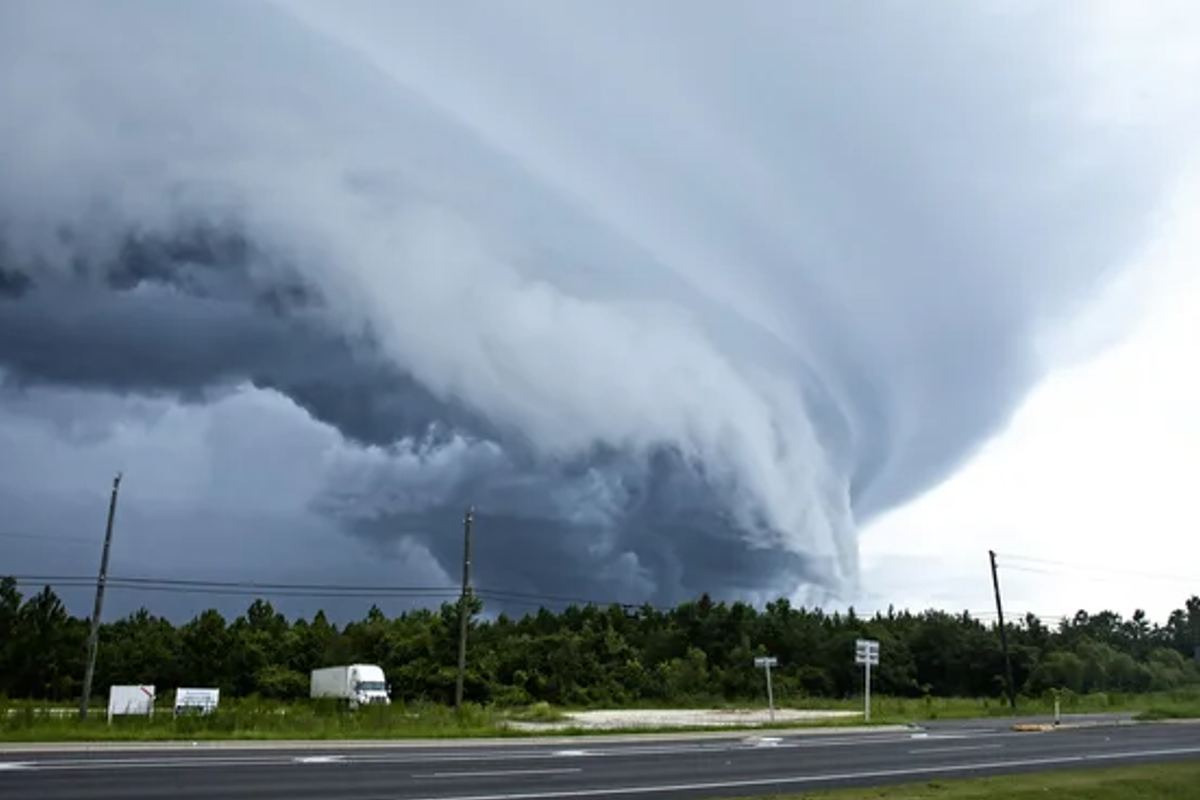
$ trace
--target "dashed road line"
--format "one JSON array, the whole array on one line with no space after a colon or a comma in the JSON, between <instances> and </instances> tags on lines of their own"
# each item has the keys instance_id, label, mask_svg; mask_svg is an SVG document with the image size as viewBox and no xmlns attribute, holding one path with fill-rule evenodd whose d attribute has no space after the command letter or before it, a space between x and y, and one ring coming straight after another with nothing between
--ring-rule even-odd
<instances>
[{"instance_id":1,"label":"dashed road line","mask_svg":"<svg viewBox=\"0 0 1200 800\"><path fill-rule=\"evenodd\" d=\"M1029 767L1045 767L1092 762L1113 762L1129 760L1200 755L1200 747L1180 748L1010 760L947 765L775 777L769 778L670 784L655 784L554 791L523 792L418 798L413 800L550 800L557 798L603 797L646 794L710 791L731 789L738 790L757 787L790 785L825 784L841 781L900 778L942 774L971 773L992 770L1019 769Z\"/></svg>"},{"instance_id":2,"label":"dashed road line","mask_svg":"<svg viewBox=\"0 0 1200 800\"><path fill-rule=\"evenodd\" d=\"M1001 749L1005 746L1002 744L986 744L984 745L967 745L948 747L918 748L909 750L908 754L930 754L951 753Z\"/></svg>"},{"instance_id":3,"label":"dashed road line","mask_svg":"<svg viewBox=\"0 0 1200 800\"><path fill-rule=\"evenodd\" d=\"M418 779L444 779L490 777L502 777L540 775L573 774L582 772L582 768L561 768L556 769L499 770L458 772L439 772L424 774L415 774L411 777Z\"/></svg>"}]
</instances>

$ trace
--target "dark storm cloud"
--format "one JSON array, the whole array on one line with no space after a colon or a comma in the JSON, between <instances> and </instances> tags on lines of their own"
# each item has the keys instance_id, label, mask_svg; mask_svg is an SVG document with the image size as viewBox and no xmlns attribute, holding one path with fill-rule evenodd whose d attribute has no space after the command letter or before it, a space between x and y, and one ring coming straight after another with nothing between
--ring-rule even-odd
<instances>
[{"instance_id":1,"label":"dark storm cloud","mask_svg":"<svg viewBox=\"0 0 1200 800\"><path fill-rule=\"evenodd\" d=\"M33 265L1 264L0 273L12 289L0 302L0 360L11 382L44 382L129 392L164 393L202 400L208 390L244 381L286 393L320 420L336 425L344 434L364 442L388 443L405 435L425 433L433 424L464 424L469 417L451 403L437 401L384 357L367 330L354 337L323 318L326 309L316 291L287 269L272 267L240 234L204 228L175 231L171 237L127 237L106 263L91 265L86 251L70 255L70 273L42 272L35 282Z\"/></svg>"},{"instance_id":2,"label":"dark storm cloud","mask_svg":"<svg viewBox=\"0 0 1200 800\"><path fill-rule=\"evenodd\" d=\"M482 580L515 589L668 601L700 591L741 596L855 584L857 524L931 487L996 430L1043 369L1033 345L1138 249L1180 143L1153 115L1117 119L1104 104L1101 45L1079 21L1042 12L983 15L959 5L928 12L881 4L867 18L841 5L729 11L703 3L634 7L497 4L471 9L364 2L355 6L210 3L6 6L0 32L0 151L0 365L11 382L201 401L244 384L277 391L363 446L320 469L305 501L314 513L384 550L400 541L422 547L451 573L458 556L457 516L468 502L480 506ZM267 463L245 477L264 493L289 490Z\"/></svg>"},{"instance_id":3,"label":"dark storm cloud","mask_svg":"<svg viewBox=\"0 0 1200 800\"><path fill-rule=\"evenodd\" d=\"M513 465L486 458L452 493L452 504L435 493L423 492L417 502L395 497L381 507L378 488L367 489L376 512L369 518L356 517L364 498L350 494L328 509L335 516L344 516L353 532L380 546L402 535L417 541L448 568L461 558L462 540L446 533L461 529L463 501L477 499L482 509L476 516L473 555L475 575L484 589L619 603L668 603L714 590L741 597L768 596L773 589L800 581L820 583L832 565L815 563L810 557L773 548L749 549L740 540L738 526L699 474L681 461L677 453L659 452L645 464L624 463L618 458L601 458L552 471L543 467L538 474L521 474ZM509 480L496 480L494 472L505 472Z\"/></svg>"}]
</instances>

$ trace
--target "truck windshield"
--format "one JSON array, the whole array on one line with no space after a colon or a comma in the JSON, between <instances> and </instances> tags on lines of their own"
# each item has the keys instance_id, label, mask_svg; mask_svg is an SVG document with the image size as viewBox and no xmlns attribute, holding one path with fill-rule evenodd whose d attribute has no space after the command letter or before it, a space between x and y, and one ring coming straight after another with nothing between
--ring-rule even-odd
<instances>
[{"instance_id":1,"label":"truck windshield","mask_svg":"<svg viewBox=\"0 0 1200 800\"><path fill-rule=\"evenodd\" d=\"M384 682L376 681L362 681L357 684L357 690L361 692L382 692L386 691L386 686Z\"/></svg>"}]
</instances>

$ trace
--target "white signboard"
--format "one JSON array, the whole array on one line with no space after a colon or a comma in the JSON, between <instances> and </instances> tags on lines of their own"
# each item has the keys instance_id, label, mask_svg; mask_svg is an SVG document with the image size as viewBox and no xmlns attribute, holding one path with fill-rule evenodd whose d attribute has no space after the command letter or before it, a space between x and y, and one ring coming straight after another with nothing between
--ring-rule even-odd
<instances>
[{"instance_id":1,"label":"white signboard","mask_svg":"<svg viewBox=\"0 0 1200 800\"><path fill-rule=\"evenodd\" d=\"M776 667L778 664L777 658L773 657L756 657L754 660L754 665L759 668Z\"/></svg>"},{"instance_id":2,"label":"white signboard","mask_svg":"<svg viewBox=\"0 0 1200 800\"><path fill-rule=\"evenodd\" d=\"M855 663L861 665L868 665L877 666L879 663L879 642L875 640L865 640L861 639L856 641Z\"/></svg>"},{"instance_id":3,"label":"white signboard","mask_svg":"<svg viewBox=\"0 0 1200 800\"><path fill-rule=\"evenodd\" d=\"M114 715L152 715L153 711L155 695L155 687L151 685L133 685L131 686L111 686L108 705L108 718L110 722Z\"/></svg>"},{"instance_id":4,"label":"white signboard","mask_svg":"<svg viewBox=\"0 0 1200 800\"><path fill-rule=\"evenodd\" d=\"M219 689L195 688L177 688L175 693L174 710L175 715L190 712L196 712L206 714L216 710L219 703Z\"/></svg>"}]
</instances>

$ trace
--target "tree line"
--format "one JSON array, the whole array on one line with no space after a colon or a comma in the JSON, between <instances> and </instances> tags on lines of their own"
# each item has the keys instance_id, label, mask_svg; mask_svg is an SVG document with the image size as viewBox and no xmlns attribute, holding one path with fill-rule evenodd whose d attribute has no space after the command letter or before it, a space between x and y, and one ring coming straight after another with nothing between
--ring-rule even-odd
<instances>
[{"instance_id":1,"label":"tree line","mask_svg":"<svg viewBox=\"0 0 1200 800\"><path fill-rule=\"evenodd\" d=\"M869 637L881 642L882 662L875 674L875 691L901 696L1001 696L1004 686L1004 662L997 628L965 613L889 611L871 617L795 607L783 598L758 609L748 604L716 602L704 596L670 609L576 606L521 615L481 616L483 602L472 596L466 698L482 704L517 705L541 701L574 706L753 700L762 693L762 678L752 666L754 656L769 654L780 659L774 675L777 695L784 700L805 696L846 697L861 691L861 674L853 662L854 640ZM289 699L307 696L309 671L322 666L361 662L381 664L397 700L449 702L454 693L459 604L450 603L389 618L373 606L364 619L337 626L322 613L290 621L260 598L232 622L210 609L179 626L144 609L101 627L95 686L102 694L110 684L147 683L166 689L177 686L217 686L228 695ZM1052 689L1134 692L1168 690L1200 682L1194 654L1200 645L1200 597L1192 597L1162 625L1152 624L1140 610L1127 619L1114 612L1077 613L1050 627L1031 615L1008 627L1015 684L1024 694L1037 695ZM0 696L62 701L77 697L83 673L88 620L71 616L50 586L24 598L11 578L0 579Z\"/></svg>"}]
</instances>

